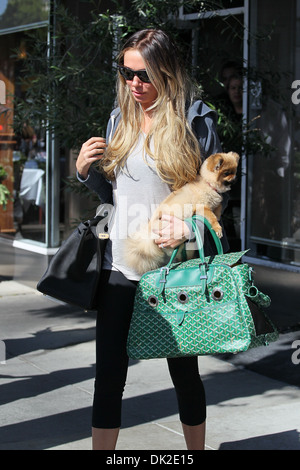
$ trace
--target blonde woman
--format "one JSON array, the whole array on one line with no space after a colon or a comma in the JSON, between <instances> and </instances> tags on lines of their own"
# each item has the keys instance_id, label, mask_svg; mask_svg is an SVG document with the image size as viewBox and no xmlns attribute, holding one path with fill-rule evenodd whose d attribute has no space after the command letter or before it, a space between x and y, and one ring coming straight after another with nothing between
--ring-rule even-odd
<instances>
[{"instance_id":1,"label":"blonde woman","mask_svg":"<svg viewBox=\"0 0 300 470\"><path fill-rule=\"evenodd\" d=\"M203 158L221 149L215 129L214 114L202 101L192 102L192 89L184 69L178 61L178 52L169 37L163 31L150 29L137 32L127 41L119 55L117 94L119 107L112 112L108 125L106 138L93 137L84 143L77 160L78 179L98 194L102 202L109 202L113 199L115 214L110 227L110 240L107 246L99 291L99 307L96 332L96 373L93 409L93 449L115 449L121 423L121 402L126 379L128 364L126 345L136 286L140 276L127 267L124 258L124 243L128 235L149 218L157 205L173 190L194 179L198 172ZM206 410L205 393L198 369L198 357L168 359L168 366L176 392L181 423L188 449L204 449ZM181 220L168 216L165 221L169 223L159 235L156 241L161 247L175 247L190 238L190 228Z\"/></svg>"}]
</instances>

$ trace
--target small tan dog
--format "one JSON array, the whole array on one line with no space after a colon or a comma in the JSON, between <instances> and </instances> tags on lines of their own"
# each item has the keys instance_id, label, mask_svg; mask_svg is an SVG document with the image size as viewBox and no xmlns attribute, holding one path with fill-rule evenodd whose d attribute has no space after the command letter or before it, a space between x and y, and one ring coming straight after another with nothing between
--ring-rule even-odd
<instances>
[{"instance_id":1,"label":"small tan dog","mask_svg":"<svg viewBox=\"0 0 300 470\"><path fill-rule=\"evenodd\" d=\"M142 274L148 271L156 269L161 266L166 262L166 254L171 254L173 250L168 248L164 250L153 241L158 236L153 233L153 230L159 230L163 228L161 220L162 213L172 215L183 220L197 213L203 215L209 222L220 239L222 236L222 229L218 221L221 216L223 194L231 189L231 185L235 179L240 156L232 151L228 153L219 153L212 155L205 160L201 166L200 173L193 182L188 183L178 190L171 193L158 207L151 218L148 224L126 240L125 257L127 264L138 273Z\"/></svg>"}]
</instances>

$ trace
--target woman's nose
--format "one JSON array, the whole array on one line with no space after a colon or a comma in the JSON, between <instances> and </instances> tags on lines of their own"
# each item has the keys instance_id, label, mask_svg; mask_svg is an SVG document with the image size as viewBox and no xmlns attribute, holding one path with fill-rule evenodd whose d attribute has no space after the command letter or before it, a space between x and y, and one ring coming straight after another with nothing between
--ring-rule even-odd
<instances>
[{"instance_id":1,"label":"woman's nose","mask_svg":"<svg viewBox=\"0 0 300 470\"><path fill-rule=\"evenodd\" d=\"M133 79L132 80L132 84L135 86L140 85L142 83L140 79L139 79L137 75L134 75Z\"/></svg>"}]
</instances>

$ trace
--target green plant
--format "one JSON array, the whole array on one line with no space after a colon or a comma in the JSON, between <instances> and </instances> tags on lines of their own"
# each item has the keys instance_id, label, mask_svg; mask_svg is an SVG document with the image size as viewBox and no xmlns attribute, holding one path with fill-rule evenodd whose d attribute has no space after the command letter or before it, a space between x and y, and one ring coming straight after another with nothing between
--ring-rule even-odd
<instances>
[{"instance_id":1,"label":"green plant","mask_svg":"<svg viewBox=\"0 0 300 470\"><path fill-rule=\"evenodd\" d=\"M201 36L196 64L192 62L191 28L196 26L189 24L183 29L178 20L178 8L184 5L185 11L207 11L222 8L223 1L177 0L131 0L129 9L122 0L111 0L111 11L101 12L101 2L94 0L79 1L89 12L85 20L72 14L57 0L57 6L52 44L47 43L46 31L35 31L28 33L25 58L21 59L22 77L22 89L27 89L24 97L15 99L15 113L14 126L17 134L21 131L24 122L30 122L40 128L43 127L54 133L61 146L78 150L84 141L95 135L105 135L106 124L115 100L116 55L120 45L128 35L142 28L156 27L165 29L177 42L180 46L185 67L189 70L199 88L203 100L215 107L219 117L218 124L218 132L225 151L231 149L232 142L247 154L255 153L258 147L265 150L265 143L261 141L259 132L251 123L238 122L230 117L214 99L212 89L221 89L214 63L220 63L220 58L229 56L226 48L229 42L243 33L243 25L236 19L220 19L219 33L224 36L224 45L220 48L216 48L205 34ZM76 182L72 181L72 189L76 189ZM197 27L201 31L202 26L201 21ZM71 183L67 177L66 184Z\"/></svg>"},{"instance_id":2,"label":"green plant","mask_svg":"<svg viewBox=\"0 0 300 470\"><path fill-rule=\"evenodd\" d=\"M53 44L47 44L46 31L35 31L28 33L25 58L21 59L22 77L21 84L26 93L24 97L15 99L15 113L14 126L17 133L21 131L24 122L30 122L38 127L45 127L54 132L61 145L71 148L79 148L83 142L93 135L104 135L108 117L114 104L116 71L115 66L116 55L120 45L127 36L142 28L156 27L165 29L179 43L185 65L193 75L197 84L201 84L210 65L193 67L191 57L191 46L190 29L179 29L177 19L179 7L183 5L186 9L204 11L221 7L222 1L176 0L132 0L130 9L120 0L113 0L111 11L101 12L97 1L90 0L82 1L90 13L88 19L84 21L70 13L58 0L55 21L56 26L53 32ZM204 95L205 99L209 99L209 95ZM20 57L16 51L15 58Z\"/></svg>"},{"instance_id":3,"label":"green plant","mask_svg":"<svg viewBox=\"0 0 300 470\"><path fill-rule=\"evenodd\" d=\"M0 206L2 206L4 210L6 210L7 204L7 202L11 199L11 195L10 192L7 187L3 184L1 183L7 178L7 174L4 168L0 164Z\"/></svg>"},{"instance_id":4,"label":"green plant","mask_svg":"<svg viewBox=\"0 0 300 470\"><path fill-rule=\"evenodd\" d=\"M6 210L7 204L7 203L11 198L10 192L5 185L1 184L0 185L0 206L2 206L4 210Z\"/></svg>"},{"instance_id":5,"label":"green plant","mask_svg":"<svg viewBox=\"0 0 300 470\"><path fill-rule=\"evenodd\" d=\"M1 164L0 166L0 183L2 183L7 177L8 176L6 171L5 170Z\"/></svg>"}]
</instances>

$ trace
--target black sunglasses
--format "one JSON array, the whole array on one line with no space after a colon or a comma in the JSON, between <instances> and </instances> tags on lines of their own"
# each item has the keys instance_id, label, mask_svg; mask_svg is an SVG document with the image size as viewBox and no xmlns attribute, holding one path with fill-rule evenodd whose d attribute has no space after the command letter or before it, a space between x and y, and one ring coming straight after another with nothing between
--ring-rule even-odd
<instances>
[{"instance_id":1,"label":"black sunglasses","mask_svg":"<svg viewBox=\"0 0 300 470\"><path fill-rule=\"evenodd\" d=\"M123 66L118 66L118 69L120 73L124 78L124 79L129 81L133 80L134 76L137 76L139 79L140 80L145 83L150 83L151 81L146 71L147 70L133 70L127 67Z\"/></svg>"}]
</instances>

